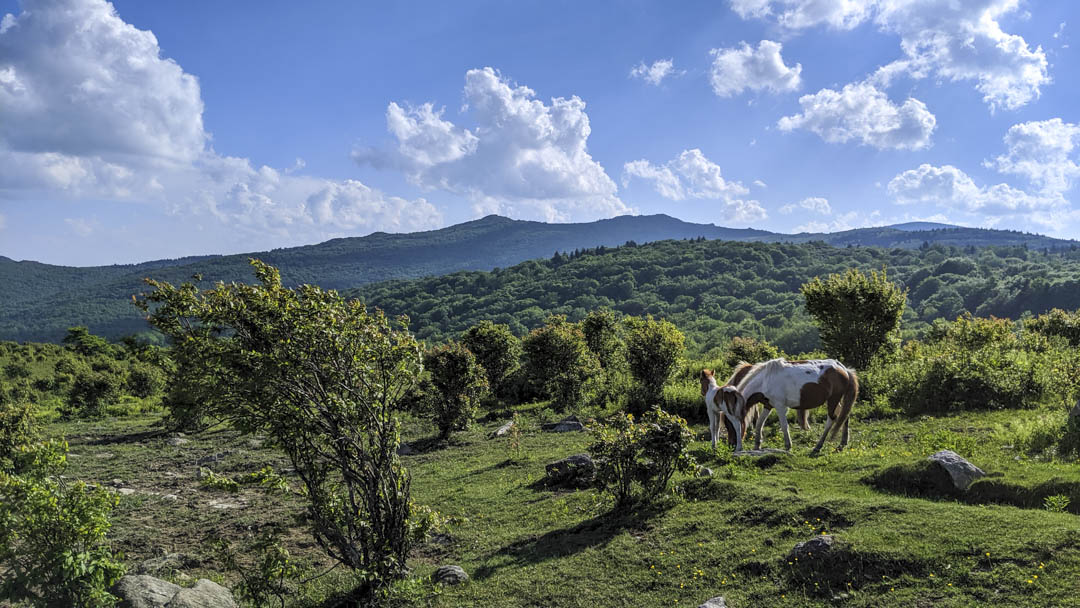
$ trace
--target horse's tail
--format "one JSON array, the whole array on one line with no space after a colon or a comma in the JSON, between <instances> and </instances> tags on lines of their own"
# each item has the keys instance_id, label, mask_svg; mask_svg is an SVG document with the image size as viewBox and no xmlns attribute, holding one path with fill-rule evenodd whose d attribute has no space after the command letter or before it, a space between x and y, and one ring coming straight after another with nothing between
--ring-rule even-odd
<instances>
[{"instance_id":1,"label":"horse's tail","mask_svg":"<svg viewBox=\"0 0 1080 608\"><path fill-rule=\"evenodd\" d=\"M830 438L835 438L840 429L845 425L848 419L854 403L858 395L858 381L856 371L851 368L846 368L848 380L846 389L841 402L837 409L836 416L830 434Z\"/></svg>"}]
</instances>

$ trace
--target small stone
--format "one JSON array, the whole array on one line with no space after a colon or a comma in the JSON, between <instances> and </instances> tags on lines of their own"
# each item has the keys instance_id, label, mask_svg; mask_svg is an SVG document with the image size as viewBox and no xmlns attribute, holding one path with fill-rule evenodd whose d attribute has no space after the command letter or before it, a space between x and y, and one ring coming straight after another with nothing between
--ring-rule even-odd
<instances>
[{"instance_id":1,"label":"small stone","mask_svg":"<svg viewBox=\"0 0 1080 608\"><path fill-rule=\"evenodd\" d=\"M211 508L224 510L235 509L241 509L247 506L239 502L234 502L226 500L213 500L208 503Z\"/></svg>"},{"instance_id":2,"label":"small stone","mask_svg":"<svg viewBox=\"0 0 1080 608\"><path fill-rule=\"evenodd\" d=\"M229 590L214 582L206 579L199 579L193 587L180 589L164 608L236 608L237 606L232 594Z\"/></svg>"},{"instance_id":3,"label":"small stone","mask_svg":"<svg viewBox=\"0 0 1080 608\"><path fill-rule=\"evenodd\" d=\"M576 454L555 462L547 464L545 468L547 486L567 486L579 488L585 488L591 486L596 472L596 467L594 462L588 454Z\"/></svg>"},{"instance_id":4,"label":"small stone","mask_svg":"<svg viewBox=\"0 0 1080 608\"><path fill-rule=\"evenodd\" d=\"M550 432L572 432L583 431L585 430L584 426L575 415L571 415L555 423L546 423L541 426L542 430Z\"/></svg>"},{"instance_id":5,"label":"small stone","mask_svg":"<svg viewBox=\"0 0 1080 608\"><path fill-rule=\"evenodd\" d=\"M162 495L162 499L167 500L174 501L179 499L179 496L174 494L164 494L166 495Z\"/></svg>"},{"instance_id":6,"label":"small stone","mask_svg":"<svg viewBox=\"0 0 1080 608\"><path fill-rule=\"evenodd\" d=\"M128 488L120 488L116 490L120 495L129 496L137 493L136 489Z\"/></svg>"},{"instance_id":7,"label":"small stone","mask_svg":"<svg viewBox=\"0 0 1080 608\"><path fill-rule=\"evenodd\" d=\"M714 473L712 469L705 467L699 467L697 473L697 477L710 477L714 475Z\"/></svg>"},{"instance_id":8,"label":"small stone","mask_svg":"<svg viewBox=\"0 0 1080 608\"><path fill-rule=\"evenodd\" d=\"M514 421L511 420L500 427L489 435L490 438L495 438L504 436L510 433L513 429L515 425Z\"/></svg>"},{"instance_id":9,"label":"small stone","mask_svg":"<svg viewBox=\"0 0 1080 608\"><path fill-rule=\"evenodd\" d=\"M122 486L124 482L120 479L119 478L115 478L111 480L110 479L109 485L116 487Z\"/></svg>"},{"instance_id":10,"label":"small stone","mask_svg":"<svg viewBox=\"0 0 1080 608\"><path fill-rule=\"evenodd\" d=\"M467 574L460 566L454 565L440 566L432 575L433 582L448 585L456 585L470 580Z\"/></svg>"},{"instance_id":11,"label":"small stone","mask_svg":"<svg viewBox=\"0 0 1080 608\"><path fill-rule=\"evenodd\" d=\"M699 608L727 608L726 602L724 596L717 596L707 600L702 604L697 607Z\"/></svg>"},{"instance_id":12,"label":"small stone","mask_svg":"<svg viewBox=\"0 0 1080 608\"><path fill-rule=\"evenodd\" d=\"M169 446L178 447L183 445L189 443L189 440L183 437L179 436L170 437L166 442Z\"/></svg>"},{"instance_id":13,"label":"small stone","mask_svg":"<svg viewBox=\"0 0 1080 608\"><path fill-rule=\"evenodd\" d=\"M409 455L414 455L418 453L410 444L406 443L401 443L397 449L397 454L402 456Z\"/></svg>"},{"instance_id":14,"label":"small stone","mask_svg":"<svg viewBox=\"0 0 1080 608\"><path fill-rule=\"evenodd\" d=\"M101 452L94 454L94 457L101 459L112 459L114 456L114 454L109 452Z\"/></svg>"},{"instance_id":15,"label":"small stone","mask_svg":"<svg viewBox=\"0 0 1080 608\"><path fill-rule=\"evenodd\" d=\"M220 462L227 456L231 453L230 449L222 452L216 453L209 456L204 457L196 461L196 465L200 466L208 464Z\"/></svg>"},{"instance_id":16,"label":"small stone","mask_svg":"<svg viewBox=\"0 0 1080 608\"><path fill-rule=\"evenodd\" d=\"M826 534L817 536L796 545L789 554L787 560L792 561L802 558L813 557L820 557L829 553L837 543L835 536Z\"/></svg>"}]
</instances>

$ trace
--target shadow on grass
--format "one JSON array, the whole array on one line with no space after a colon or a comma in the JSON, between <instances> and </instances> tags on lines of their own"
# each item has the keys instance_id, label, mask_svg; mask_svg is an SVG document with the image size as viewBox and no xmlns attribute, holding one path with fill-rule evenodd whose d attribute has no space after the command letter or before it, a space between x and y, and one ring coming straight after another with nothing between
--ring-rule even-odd
<instances>
[{"instance_id":1,"label":"shadow on grass","mask_svg":"<svg viewBox=\"0 0 1080 608\"><path fill-rule=\"evenodd\" d=\"M669 499L653 503L634 505L620 512L613 511L591 518L572 527L549 532L537 538L528 538L507 545L493 554L487 563L476 570L474 578L480 580L490 577L503 567L532 565L577 554L587 549L604 545L624 531L647 530L651 527L650 520L668 510L675 503Z\"/></svg>"},{"instance_id":2,"label":"shadow on grass","mask_svg":"<svg viewBox=\"0 0 1080 608\"><path fill-rule=\"evenodd\" d=\"M106 445L113 445L138 443L169 434L165 429L154 429L152 430L133 433L117 433L105 435L96 438L82 443L84 445L91 445L95 446Z\"/></svg>"},{"instance_id":3,"label":"shadow on grass","mask_svg":"<svg viewBox=\"0 0 1080 608\"><path fill-rule=\"evenodd\" d=\"M989 476L978 480L971 484L966 491L960 492L954 488L946 473L926 462L890 466L862 480L879 491L921 498L944 500L954 500L969 504L1002 504L1028 509L1043 509L1047 497L1065 495L1069 500L1065 510L1080 516L1080 482L1055 478L1036 484L1026 485Z\"/></svg>"}]
</instances>

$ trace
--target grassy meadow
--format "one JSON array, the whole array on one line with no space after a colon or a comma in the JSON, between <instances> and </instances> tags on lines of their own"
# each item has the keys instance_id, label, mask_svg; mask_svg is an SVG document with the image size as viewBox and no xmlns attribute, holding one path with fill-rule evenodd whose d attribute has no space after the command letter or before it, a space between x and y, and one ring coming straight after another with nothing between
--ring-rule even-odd
<instances>
[{"instance_id":1,"label":"grassy meadow","mask_svg":"<svg viewBox=\"0 0 1080 608\"><path fill-rule=\"evenodd\" d=\"M818 419L812 432L793 431L792 454L734 458L726 448L710 450L705 425L696 424L692 455L715 474L709 478L677 476L673 493L646 509L613 513L611 500L594 490L551 490L543 486L544 464L587 449L588 433L542 433L538 425L553 415L544 402L515 407L522 422L519 438L488 438L488 433L509 419L509 411L490 412L468 430L439 443L429 422L407 417L404 437L419 453L402 457L412 474L414 501L437 510L444 519L438 531L411 555L412 577L396 586L392 606L491 607L696 606L711 596L724 595L730 606L1077 606L1076 581L1080 579L1080 469L1075 465L1025 457L1012 446L1017 417L1064 417L1061 405L1026 411L969 412L955 415L867 419L856 406L850 447L811 458L807 455L821 427ZM269 531L283 536L292 555L313 574L331 566L307 533L300 497L243 485L236 491L213 488L199 479L200 466L236 480L269 464L288 475L287 463L272 447L229 430L213 430L170 444L154 413L131 417L49 424L46 432L70 441L69 476L135 490L121 497L113 514L112 543L131 565L167 554L179 554L175 569L156 573L180 583L200 576L235 584L238 574L221 572L214 542L223 538L241 549ZM906 487L874 487L870 479L891 467L913 467L933 451L954 449L990 474L971 487L986 503L905 496ZM298 588L289 606L317 606L348 585L348 575L338 569ZM787 555L795 544L823 533L835 535L842 548L823 563L789 563ZM427 583L428 574L441 564L461 564L472 580L455 588ZM1039 492L1047 483L1072 498L1065 513L1046 510ZM766 428L766 447L783 447L775 419Z\"/></svg>"}]
</instances>

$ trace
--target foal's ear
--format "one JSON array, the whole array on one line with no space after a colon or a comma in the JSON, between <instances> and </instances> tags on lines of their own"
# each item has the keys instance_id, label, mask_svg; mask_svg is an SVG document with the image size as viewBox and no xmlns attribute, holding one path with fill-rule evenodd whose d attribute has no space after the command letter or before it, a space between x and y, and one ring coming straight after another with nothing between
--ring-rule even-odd
<instances>
[{"instance_id":1,"label":"foal's ear","mask_svg":"<svg viewBox=\"0 0 1080 608\"><path fill-rule=\"evenodd\" d=\"M703 369L701 373L701 377L702 379L706 379L713 376L713 372L711 370L707 369Z\"/></svg>"}]
</instances>

